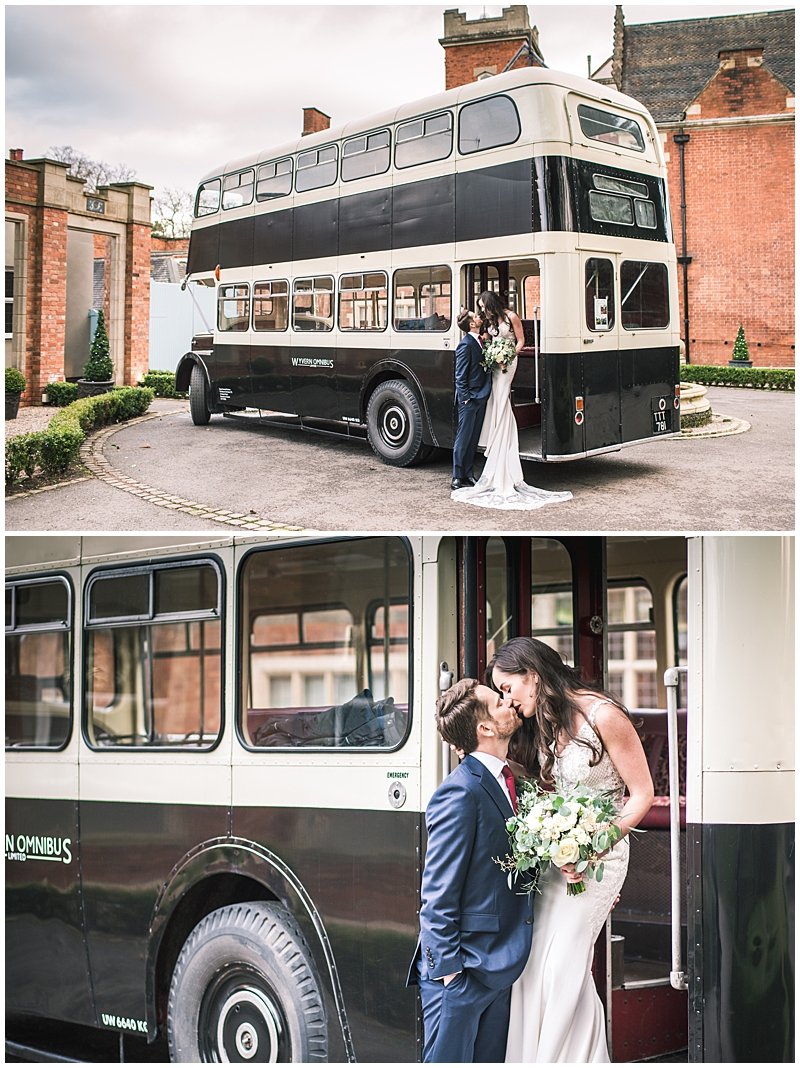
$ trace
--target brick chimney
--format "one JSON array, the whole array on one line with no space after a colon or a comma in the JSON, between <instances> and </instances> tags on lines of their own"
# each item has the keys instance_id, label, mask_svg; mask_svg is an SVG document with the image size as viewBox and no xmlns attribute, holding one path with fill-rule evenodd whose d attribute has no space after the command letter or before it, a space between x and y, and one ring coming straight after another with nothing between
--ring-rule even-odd
<instances>
[{"instance_id":1,"label":"brick chimney","mask_svg":"<svg viewBox=\"0 0 800 1068\"><path fill-rule=\"evenodd\" d=\"M330 128L330 117L316 108L303 108L303 126L302 135L305 136L309 134L320 132Z\"/></svg>"},{"instance_id":2,"label":"brick chimney","mask_svg":"<svg viewBox=\"0 0 800 1068\"><path fill-rule=\"evenodd\" d=\"M9 159L13 161L23 161L23 148L14 148L9 150Z\"/></svg>"},{"instance_id":3,"label":"brick chimney","mask_svg":"<svg viewBox=\"0 0 800 1068\"><path fill-rule=\"evenodd\" d=\"M529 65L544 66L544 60L538 45L538 29L530 25L527 5L511 5L504 8L501 16L468 20L465 14L457 9L449 9L444 12L444 36L438 40L445 51L445 64L446 90L511 69Z\"/></svg>"}]
</instances>

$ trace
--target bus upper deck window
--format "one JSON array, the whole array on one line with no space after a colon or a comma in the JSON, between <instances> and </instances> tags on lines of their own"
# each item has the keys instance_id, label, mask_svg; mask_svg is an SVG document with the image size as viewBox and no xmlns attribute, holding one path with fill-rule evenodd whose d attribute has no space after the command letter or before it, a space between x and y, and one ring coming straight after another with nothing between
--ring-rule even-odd
<instances>
[{"instance_id":1,"label":"bus upper deck window","mask_svg":"<svg viewBox=\"0 0 800 1068\"><path fill-rule=\"evenodd\" d=\"M222 205L223 210L245 206L251 203L253 199L254 173L252 168L238 173L226 176L223 182Z\"/></svg>"},{"instance_id":2,"label":"bus upper deck window","mask_svg":"<svg viewBox=\"0 0 800 1068\"><path fill-rule=\"evenodd\" d=\"M287 195L291 192L292 180L292 160L288 158L262 165L258 169L256 187L256 201L264 201Z\"/></svg>"},{"instance_id":3,"label":"bus upper deck window","mask_svg":"<svg viewBox=\"0 0 800 1068\"><path fill-rule=\"evenodd\" d=\"M581 104L577 109L581 129L587 138L638 151L644 151L645 143L640 125L634 120L612 112Z\"/></svg>"},{"instance_id":4,"label":"bus upper deck window","mask_svg":"<svg viewBox=\"0 0 800 1068\"><path fill-rule=\"evenodd\" d=\"M221 188L221 180L217 178L208 182L204 183L199 187L195 203L195 209L194 213L197 218L215 213L220 208Z\"/></svg>"},{"instance_id":5,"label":"bus upper deck window","mask_svg":"<svg viewBox=\"0 0 800 1068\"><path fill-rule=\"evenodd\" d=\"M519 118L515 104L508 96L496 96L465 105L461 110L459 117L459 151L463 154L472 153L515 142L519 138L521 130Z\"/></svg>"},{"instance_id":6,"label":"bus upper deck window","mask_svg":"<svg viewBox=\"0 0 800 1068\"><path fill-rule=\"evenodd\" d=\"M373 133L352 138L344 142L342 150L342 180L348 181L363 177L385 173L390 166L390 133L387 129Z\"/></svg>"},{"instance_id":7,"label":"bus upper deck window","mask_svg":"<svg viewBox=\"0 0 800 1068\"><path fill-rule=\"evenodd\" d=\"M395 164L400 168L417 165L445 158L451 154L453 138L453 121L451 112L444 112L439 114L406 122L398 126L396 135Z\"/></svg>"},{"instance_id":8,"label":"bus upper deck window","mask_svg":"<svg viewBox=\"0 0 800 1068\"><path fill-rule=\"evenodd\" d=\"M297 158L297 170L295 180L295 187L298 192L306 191L328 186L335 184L337 173L338 149L336 145L330 145L320 149L313 149L299 154Z\"/></svg>"}]
</instances>

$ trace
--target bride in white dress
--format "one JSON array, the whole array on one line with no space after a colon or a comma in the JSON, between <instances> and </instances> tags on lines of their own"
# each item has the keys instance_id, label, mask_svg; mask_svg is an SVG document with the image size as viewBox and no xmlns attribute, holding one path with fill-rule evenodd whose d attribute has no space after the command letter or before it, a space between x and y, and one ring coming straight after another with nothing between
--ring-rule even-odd
<instances>
[{"instance_id":1,"label":"bride in white dress","mask_svg":"<svg viewBox=\"0 0 800 1068\"><path fill-rule=\"evenodd\" d=\"M516 358L506 370L496 367L492 371L492 389L487 405L478 445L485 448L485 465L477 484L452 491L451 496L453 500L489 508L527 510L572 499L571 492L552 492L525 484L519 455L518 432L511 402L511 388L518 363ZM479 306L486 317L489 336L509 339L516 345L517 355L524 345L523 327L516 313L504 307L498 296L491 292L484 292L479 299Z\"/></svg>"},{"instance_id":2,"label":"bride in white dress","mask_svg":"<svg viewBox=\"0 0 800 1068\"><path fill-rule=\"evenodd\" d=\"M639 823L652 805L653 785L644 751L635 729L623 708L607 695L585 686L576 671L564 664L554 650L534 638L514 638L504 645L490 663L486 674L524 720L508 754L531 774L539 773L542 783L566 789L580 784L596 792L612 791L619 813L616 823L622 837L605 857L603 881L587 880L585 893L568 897L565 881L581 881L573 866L547 868L535 899L532 950L524 971L512 988L506 1063L589 1063L610 1061L605 1032L605 1015L591 973L594 944L616 900L627 872L629 851L627 833Z\"/></svg>"}]
</instances>

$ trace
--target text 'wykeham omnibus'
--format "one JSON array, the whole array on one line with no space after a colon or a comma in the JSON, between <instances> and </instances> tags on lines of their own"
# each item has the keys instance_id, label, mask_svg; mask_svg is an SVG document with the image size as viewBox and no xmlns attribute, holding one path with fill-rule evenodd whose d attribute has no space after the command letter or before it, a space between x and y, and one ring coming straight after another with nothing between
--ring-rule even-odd
<instances>
[{"instance_id":1,"label":"text 'wykeham omnibus'","mask_svg":"<svg viewBox=\"0 0 800 1068\"><path fill-rule=\"evenodd\" d=\"M526 342L514 382L513 401L523 458L554 461L588 456L679 433L679 339L676 266L662 148L653 120L640 103L588 80L531 67L468 85L220 166L203 179L197 190L186 280L216 287L217 309L213 331L196 336L176 371L178 388L190 388L194 423L206 424L212 412L367 438L382 461L403 466L423 460L436 447L451 448L454 440L454 352L461 335L455 323L460 306L475 307L480 292L495 289L522 318Z\"/></svg>"}]
</instances>

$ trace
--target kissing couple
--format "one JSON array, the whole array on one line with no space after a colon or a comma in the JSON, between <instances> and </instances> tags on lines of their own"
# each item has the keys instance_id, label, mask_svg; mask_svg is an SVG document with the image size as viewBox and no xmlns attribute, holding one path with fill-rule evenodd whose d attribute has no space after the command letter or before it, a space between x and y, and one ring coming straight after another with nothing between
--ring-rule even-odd
<instances>
[{"instance_id":1,"label":"kissing couple","mask_svg":"<svg viewBox=\"0 0 800 1068\"><path fill-rule=\"evenodd\" d=\"M427 844L421 891L420 936L406 982L419 986L423 1010L424 1062L485 1063L609 1062L604 1013L591 973L594 944L619 894L628 867L629 833L652 807L653 787L643 746L624 706L607 692L585 685L578 672L563 662L557 652L537 639L521 637L509 640L488 663L485 686L473 678L461 679L442 694L435 709L439 735L464 758L433 794L426 812ZM617 813L613 846L605 853L603 882L587 881L584 893L567 895L564 883L583 881L574 864L550 865L541 875L538 894L520 892L495 861L510 852L505 822L517 811L516 773L560 792L579 786L612 796Z\"/></svg>"},{"instance_id":2,"label":"kissing couple","mask_svg":"<svg viewBox=\"0 0 800 1068\"><path fill-rule=\"evenodd\" d=\"M464 336L457 346L455 358L455 401L457 412L457 425L453 451L451 498L456 501L489 508L528 510L571 499L571 492L551 492L525 484L519 453L518 432L511 401L511 389L518 363L518 357L525 344L522 322L514 311L505 307L495 292L485 291L479 298L477 311L463 310L456 321ZM486 462L478 482L474 480L472 470L479 445L485 449Z\"/></svg>"}]
</instances>

